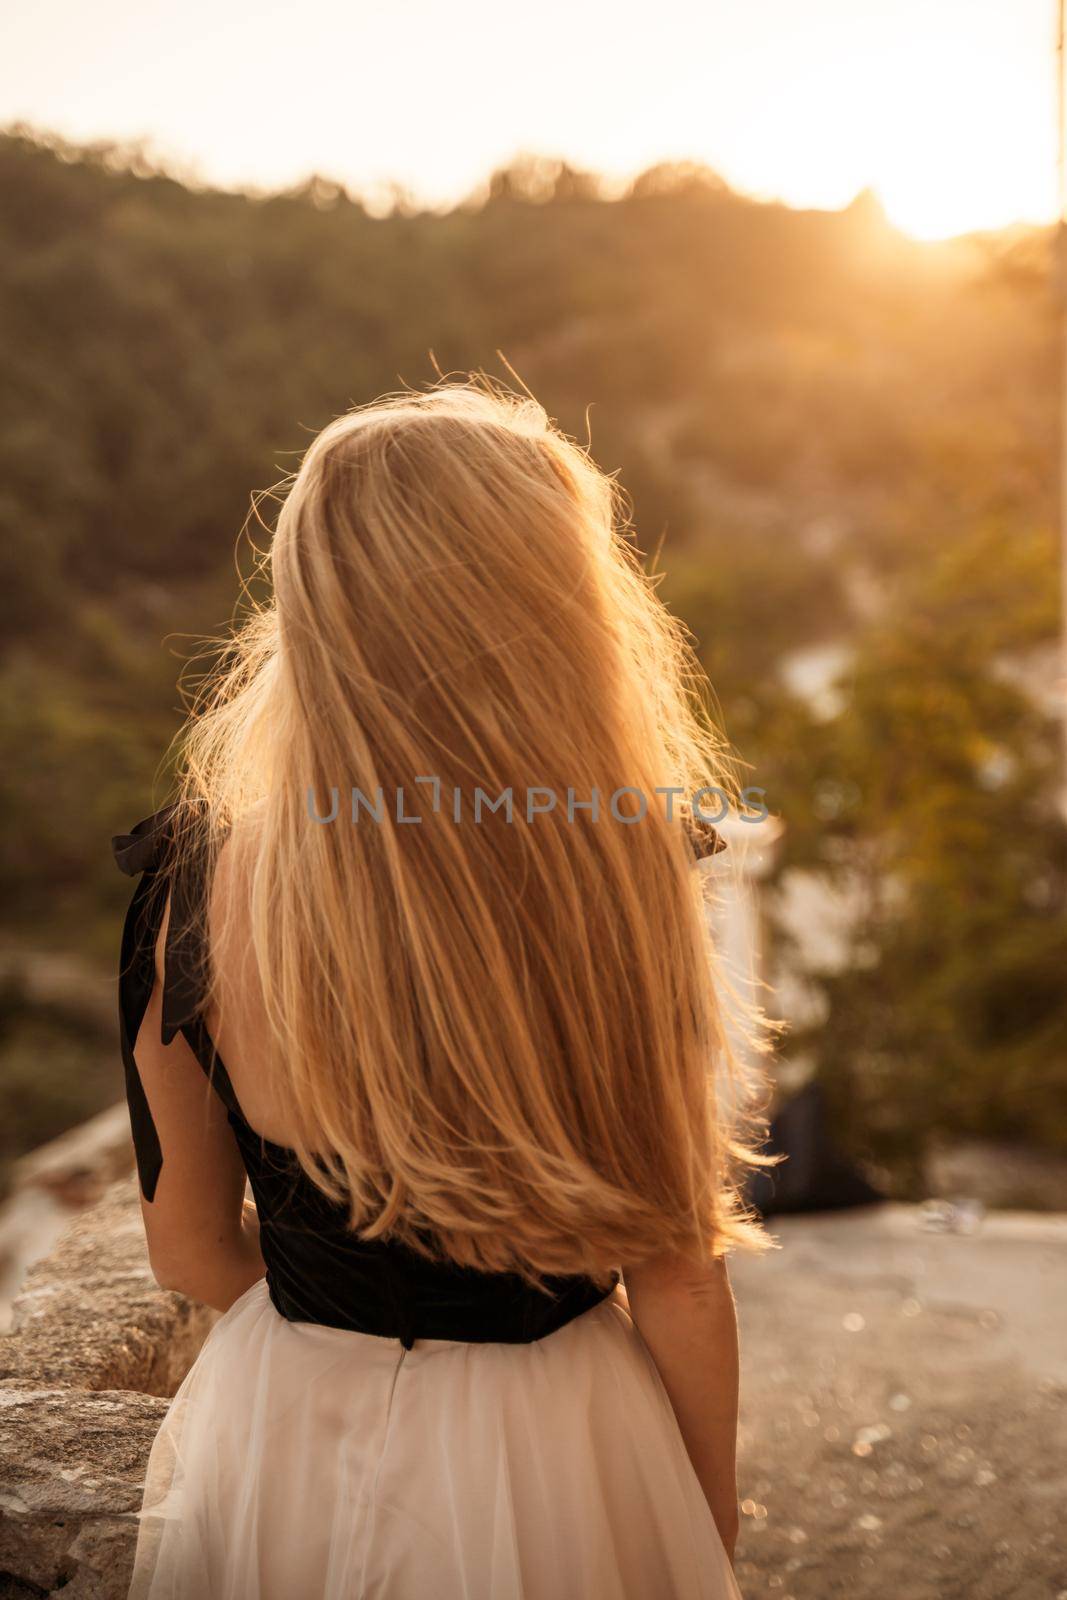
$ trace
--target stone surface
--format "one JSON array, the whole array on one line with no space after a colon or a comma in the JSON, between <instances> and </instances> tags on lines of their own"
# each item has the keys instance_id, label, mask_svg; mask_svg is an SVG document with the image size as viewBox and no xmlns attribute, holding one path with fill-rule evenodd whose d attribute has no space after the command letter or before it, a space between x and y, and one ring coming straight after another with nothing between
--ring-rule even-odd
<instances>
[{"instance_id":1,"label":"stone surface","mask_svg":"<svg viewBox=\"0 0 1067 1600\"><path fill-rule=\"evenodd\" d=\"M112 1184L133 1170L134 1158L128 1110L123 1100L16 1161L13 1168L10 1194L0 1204L0 1333L9 1330L11 1304L30 1266L52 1250L74 1214L99 1200Z\"/></svg>"},{"instance_id":2,"label":"stone surface","mask_svg":"<svg viewBox=\"0 0 1067 1600\"><path fill-rule=\"evenodd\" d=\"M887 1600L1055 1600L1067 1587L1067 1546L1063 1525L1067 1491L1067 1217L993 1213L968 1233L924 1232L922 1208L888 1206L856 1212L772 1223L782 1248L766 1259L738 1261L733 1273L742 1321L743 1381L740 1487L744 1502L737 1571L743 1594L781 1600Z\"/></svg>"},{"instance_id":3,"label":"stone surface","mask_svg":"<svg viewBox=\"0 0 1067 1600\"><path fill-rule=\"evenodd\" d=\"M128 1108L123 1100L20 1158L14 1165L13 1188L34 1187L53 1193L73 1211L98 1200L111 1184L133 1170L133 1152Z\"/></svg>"},{"instance_id":4,"label":"stone surface","mask_svg":"<svg viewBox=\"0 0 1067 1600\"><path fill-rule=\"evenodd\" d=\"M32 1269L14 1306L12 1332L0 1338L0 1599L62 1592L66 1600L107 1600L126 1595L146 1458L172 1393L191 1364L215 1315L155 1286L149 1269L135 1188L127 1181L115 1186L98 1205L71 1224L52 1255Z\"/></svg>"},{"instance_id":5,"label":"stone surface","mask_svg":"<svg viewBox=\"0 0 1067 1600\"><path fill-rule=\"evenodd\" d=\"M11 1334L0 1341L0 1378L87 1390L120 1389L161 1396L172 1394L207 1333L213 1314L177 1295L158 1290L148 1265L139 1207L132 1182L117 1184L100 1204L80 1215L65 1232L55 1252L31 1269L14 1303Z\"/></svg>"}]
</instances>

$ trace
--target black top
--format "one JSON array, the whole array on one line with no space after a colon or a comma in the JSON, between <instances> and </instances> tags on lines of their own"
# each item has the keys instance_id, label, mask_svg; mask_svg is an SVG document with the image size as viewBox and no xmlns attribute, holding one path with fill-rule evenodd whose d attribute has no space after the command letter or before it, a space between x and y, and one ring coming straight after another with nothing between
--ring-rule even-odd
<instances>
[{"instance_id":1,"label":"black top","mask_svg":"<svg viewBox=\"0 0 1067 1600\"><path fill-rule=\"evenodd\" d=\"M618 1276L605 1288L582 1276L546 1277L544 1291L530 1286L518 1274L485 1272L430 1260L394 1241L363 1241L351 1230L347 1208L324 1195L300 1166L292 1150L265 1139L250 1127L202 1018L195 947L199 884L190 882L188 873L168 872L173 806L167 806L111 840L116 863L127 876L142 875L129 904L122 935L119 993L121 1051L140 1184L146 1201L153 1200L162 1164L162 1149L132 1052L155 983L155 952L168 890L172 904L164 957L161 1038L168 1045L180 1031L225 1105L256 1202L269 1296L285 1319L400 1339L408 1349L418 1337L480 1342L525 1343L546 1336L610 1295ZM698 856L724 847L713 828L692 837Z\"/></svg>"}]
</instances>

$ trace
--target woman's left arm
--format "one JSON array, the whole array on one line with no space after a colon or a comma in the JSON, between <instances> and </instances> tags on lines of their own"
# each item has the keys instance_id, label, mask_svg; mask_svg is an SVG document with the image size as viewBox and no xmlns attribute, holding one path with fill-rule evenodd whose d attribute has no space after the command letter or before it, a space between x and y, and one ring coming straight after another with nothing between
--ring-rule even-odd
<instances>
[{"instance_id":1,"label":"woman's left arm","mask_svg":"<svg viewBox=\"0 0 1067 1600\"><path fill-rule=\"evenodd\" d=\"M164 1157L153 1201L140 1197L152 1271L159 1284L224 1312L265 1273L255 1208L244 1201L246 1176L226 1110L181 1033L167 1045L161 1044L162 1002L162 961L169 915L168 905L157 944L155 985L134 1045L134 1056Z\"/></svg>"}]
</instances>

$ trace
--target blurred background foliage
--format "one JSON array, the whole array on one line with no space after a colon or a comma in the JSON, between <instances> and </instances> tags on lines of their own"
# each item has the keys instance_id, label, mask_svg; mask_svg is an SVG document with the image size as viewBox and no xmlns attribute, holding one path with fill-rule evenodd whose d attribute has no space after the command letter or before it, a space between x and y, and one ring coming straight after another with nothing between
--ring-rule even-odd
<instances>
[{"instance_id":1,"label":"blurred background foliage","mask_svg":"<svg viewBox=\"0 0 1067 1600\"><path fill-rule=\"evenodd\" d=\"M0 330L5 356L0 412L3 976L0 1013L0 1164L120 1094L109 1041L91 1037L76 989L106 994L129 883L114 870L107 842L164 797L162 755L178 725L181 662L231 614L250 492L277 483L332 414L400 385L508 360L547 408L628 489L641 548L667 572L663 594L690 626L718 693L727 732L786 828L767 908L776 958L796 964L820 999L786 1046L822 1083L841 1139L899 1194L921 1194L931 1146L952 1138L1007 1139L1066 1154L1067 860L1053 694L1059 602L1056 543L1057 343L1050 235L1032 229L924 246L892 230L868 195L840 213L800 212L739 197L706 168L685 164L646 171L623 197L606 198L595 176L531 156L492 176L481 194L447 212L419 212L402 195L383 217L323 178L265 198L193 189L150 169L135 149L73 147L16 131L0 138ZM813 880L849 900L844 951L825 952L816 923L776 914L775 886ZM46 1008L34 996L34 963L62 957L80 977Z\"/></svg>"}]
</instances>

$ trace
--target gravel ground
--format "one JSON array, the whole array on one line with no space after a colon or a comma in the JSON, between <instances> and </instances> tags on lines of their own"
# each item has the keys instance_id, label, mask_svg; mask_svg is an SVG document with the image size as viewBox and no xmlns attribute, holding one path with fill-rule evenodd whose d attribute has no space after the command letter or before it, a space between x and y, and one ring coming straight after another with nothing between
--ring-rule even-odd
<instances>
[{"instance_id":1,"label":"gravel ground","mask_svg":"<svg viewBox=\"0 0 1067 1600\"><path fill-rule=\"evenodd\" d=\"M745 1599L818 1600L831 1596L885 1600L1067 1600L1067 1217L994 1212L964 1232L926 1232L919 1207L883 1206L829 1217L784 1219L771 1225L782 1246L769 1257L737 1261L732 1272L742 1321L743 1375L740 1485L744 1503L736 1570Z\"/></svg>"}]
</instances>

